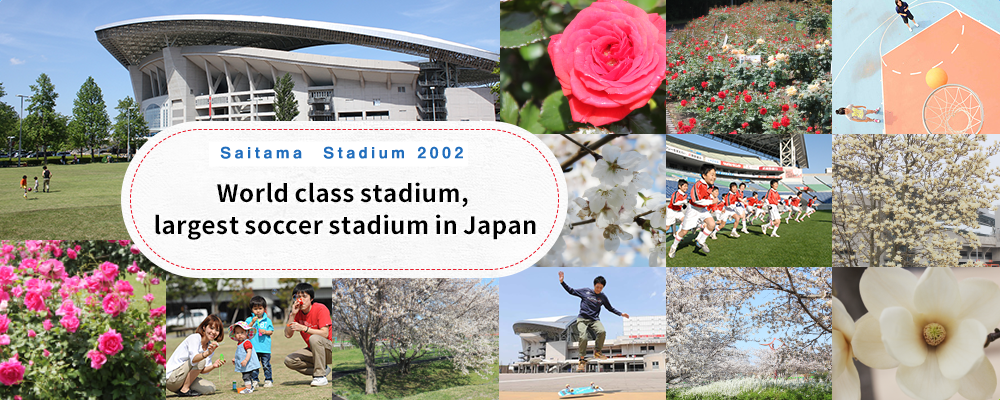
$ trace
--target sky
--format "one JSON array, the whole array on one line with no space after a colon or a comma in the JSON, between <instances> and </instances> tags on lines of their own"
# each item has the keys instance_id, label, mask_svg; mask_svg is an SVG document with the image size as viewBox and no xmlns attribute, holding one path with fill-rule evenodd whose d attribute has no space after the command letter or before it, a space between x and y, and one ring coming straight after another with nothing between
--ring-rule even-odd
<instances>
[{"instance_id":1,"label":"sky","mask_svg":"<svg viewBox=\"0 0 1000 400\"><path fill-rule=\"evenodd\" d=\"M825 169L832 167L832 135L826 134L803 134L805 141L810 168L803 169L803 172L809 174L820 174L825 173ZM747 151L736 148L700 135L684 135L677 137L688 142L716 149L739 154L748 154L758 156Z\"/></svg>"},{"instance_id":2,"label":"sky","mask_svg":"<svg viewBox=\"0 0 1000 400\"><path fill-rule=\"evenodd\" d=\"M269 1L161 1L139 0L132 1L2 0L0 4L0 80L7 94L0 100L20 111L20 101L16 94L31 95L29 87L43 72L49 76L59 94L55 111L69 115L77 92L88 76L92 76L102 89L111 117L118 100L133 95L127 70L97 41L94 29L99 26L137 18L186 14L222 14L279 17L340 23L397 30L447 40L493 52L499 52L499 0L368 1L364 2L291 0L279 2ZM345 57L397 61L421 60L414 56L350 45L329 45L302 49L297 52Z\"/></svg>"},{"instance_id":3,"label":"sky","mask_svg":"<svg viewBox=\"0 0 1000 400\"><path fill-rule=\"evenodd\" d=\"M527 319L571 315L576 316L579 312L580 299L567 293L559 283L558 271L565 271L565 282L572 288L593 287L593 279L599 275L604 276L607 282L604 292L614 308L631 316L665 315L665 268L617 268L613 267L599 268L568 268L564 269L532 267L511 276L500 279L500 363L505 364L516 361L521 347L520 338L513 333L513 323ZM607 332L606 341L623 335L623 318L615 315L603 308L600 317Z\"/></svg>"}]
</instances>

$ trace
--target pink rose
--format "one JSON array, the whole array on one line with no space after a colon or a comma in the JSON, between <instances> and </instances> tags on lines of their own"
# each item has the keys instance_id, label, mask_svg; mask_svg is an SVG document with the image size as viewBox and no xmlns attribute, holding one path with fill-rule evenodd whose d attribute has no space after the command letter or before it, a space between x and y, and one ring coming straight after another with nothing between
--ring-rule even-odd
<instances>
[{"instance_id":1,"label":"pink rose","mask_svg":"<svg viewBox=\"0 0 1000 400\"><path fill-rule=\"evenodd\" d=\"M19 296L24 292L23 288L20 287L22 286L16 286L11 290L11 295L12 293L15 298L21 297Z\"/></svg>"},{"instance_id":2,"label":"pink rose","mask_svg":"<svg viewBox=\"0 0 1000 400\"><path fill-rule=\"evenodd\" d=\"M118 244L123 247L128 246L132 243L131 242L130 240L120 240L119 239Z\"/></svg>"},{"instance_id":3,"label":"pink rose","mask_svg":"<svg viewBox=\"0 0 1000 400\"><path fill-rule=\"evenodd\" d=\"M154 319L165 314L165 306L163 306L150 310L150 316L153 320Z\"/></svg>"},{"instance_id":4,"label":"pink rose","mask_svg":"<svg viewBox=\"0 0 1000 400\"><path fill-rule=\"evenodd\" d=\"M167 361L163 355L159 354L155 354L154 358L156 362L160 365L165 366Z\"/></svg>"},{"instance_id":5,"label":"pink rose","mask_svg":"<svg viewBox=\"0 0 1000 400\"><path fill-rule=\"evenodd\" d=\"M80 325L80 321L76 316L72 314L68 314L61 319L60 323L67 331L71 333L75 333Z\"/></svg>"},{"instance_id":6,"label":"pink rose","mask_svg":"<svg viewBox=\"0 0 1000 400\"><path fill-rule=\"evenodd\" d=\"M621 0L600 0L580 11L563 33L552 36L548 48L554 71L568 100L573 120L600 126L621 120L632 111L646 105L654 92L666 78L666 23L658 14L648 14L638 7Z\"/></svg>"},{"instance_id":7,"label":"pink rose","mask_svg":"<svg viewBox=\"0 0 1000 400\"><path fill-rule=\"evenodd\" d=\"M134 294L132 285L128 281L124 280L120 280L115 283L115 290L121 294L127 294L128 296L132 296Z\"/></svg>"},{"instance_id":8,"label":"pink rose","mask_svg":"<svg viewBox=\"0 0 1000 400\"><path fill-rule=\"evenodd\" d=\"M10 339L9 335L3 334L4 335L0 335L0 345L4 345L5 346L10 344Z\"/></svg>"},{"instance_id":9,"label":"pink rose","mask_svg":"<svg viewBox=\"0 0 1000 400\"><path fill-rule=\"evenodd\" d=\"M62 316L67 315L71 315L75 316L80 310L77 308L72 300L67 299L62 302L60 306L57 310L55 315Z\"/></svg>"},{"instance_id":10,"label":"pink rose","mask_svg":"<svg viewBox=\"0 0 1000 400\"><path fill-rule=\"evenodd\" d=\"M113 280L117 277L118 273L118 266L112 263L108 262L104 262L100 267L102 275L105 280Z\"/></svg>"},{"instance_id":11,"label":"pink rose","mask_svg":"<svg viewBox=\"0 0 1000 400\"><path fill-rule=\"evenodd\" d=\"M0 266L0 285L9 285L13 283L17 278L16 274L13 267L8 265L3 265L5 266Z\"/></svg>"},{"instance_id":12,"label":"pink rose","mask_svg":"<svg viewBox=\"0 0 1000 400\"><path fill-rule=\"evenodd\" d=\"M44 330L48 331L52 329L53 325L50 319L45 319L43 322L43 326Z\"/></svg>"},{"instance_id":13,"label":"pink rose","mask_svg":"<svg viewBox=\"0 0 1000 400\"><path fill-rule=\"evenodd\" d=\"M72 249L68 249L67 251L67 255L69 259L75 260L77 257L77 251Z\"/></svg>"},{"instance_id":14,"label":"pink rose","mask_svg":"<svg viewBox=\"0 0 1000 400\"><path fill-rule=\"evenodd\" d=\"M28 336L32 338L36 337L36 332L34 330L30 329L28 331Z\"/></svg>"},{"instance_id":15,"label":"pink rose","mask_svg":"<svg viewBox=\"0 0 1000 400\"><path fill-rule=\"evenodd\" d=\"M146 273L142 271L141 271L137 273L136 280L141 283L142 283L146 276Z\"/></svg>"},{"instance_id":16,"label":"pink rose","mask_svg":"<svg viewBox=\"0 0 1000 400\"><path fill-rule=\"evenodd\" d=\"M140 251L138 247L133 245L132 247L131 245L130 252L135 255L141 254L140 253Z\"/></svg>"},{"instance_id":17,"label":"pink rose","mask_svg":"<svg viewBox=\"0 0 1000 400\"><path fill-rule=\"evenodd\" d=\"M150 293L143 296L143 299L148 302L152 302L155 298L155 296L151 293Z\"/></svg>"},{"instance_id":18,"label":"pink rose","mask_svg":"<svg viewBox=\"0 0 1000 400\"><path fill-rule=\"evenodd\" d=\"M47 358L48 357L49 357L51 353L46 349L43 349L43 356Z\"/></svg>"},{"instance_id":19,"label":"pink rose","mask_svg":"<svg viewBox=\"0 0 1000 400\"><path fill-rule=\"evenodd\" d=\"M5 315L0 315L0 334L6 333L8 329L10 321L10 319Z\"/></svg>"},{"instance_id":20,"label":"pink rose","mask_svg":"<svg viewBox=\"0 0 1000 400\"><path fill-rule=\"evenodd\" d=\"M159 325L154 328L154 330L151 339L158 342L165 341L166 339L166 334L165 329L163 325Z\"/></svg>"},{"instance_id":21,"label":"pink rose","mask_svg":"<svg viewBox=\"0 0 1000 400\"><path fill-rule=\"evenodd\" d=\"M13 357L7 361L0 364L0 383L9 386L18 384L23 380L25 368L17 359Z\"/></svg>"},{"instance_id":22,"label":"pink rose","mask_svg":"<svg viewBox=\"0 0 1000 400\"><path fill-rule=\"evenodd\" d=\"M136 262L134 262L127 268L127 272L130 273L134 274L138 272L139 271L139 267L138 267Z\"/></svg>"},{"instance_id":23,"label":"pink rose","mask_svg":"<svg viewBox=\"0 0 1000 400\"><path fill-rule=\"evenodd\" d=\"M104 298L102 302L102 307L105 312L112 315L112 316L116 317L127 308L128 304L125 300L120 298L117 293L108 293Z\"/></svg>"},{"instance_id":24,"label":"pink rose","mask_svg":"<svg viewBox=\"0 0 1000 400\"><path fill-rule=\"evenodd\" d=\"M90 350L87 354L91 361L91 367L94 369L99 369L106 363L107 359L104 354L99 351L95 350Z\"/></svg>"},{"instance_id":25,"label":"pink rose","mask_svg":"<svg viewBox=\"0 0 1000 400\"><path fill-rule=\"evenodd\" d=\"M98 337L98 349L103 353L109 356L113 356L123 349L122 340L122 336L113 329L110 329Z\"/></svg>"},{"instance_id":26,"label":"pink rose","mask_svg":"<svg viewBox=\"0 0 1000 400\"><path fill-rule=\"evenodd\" d=\"M150 284L153 285L157 285L160 283L160 279L159 278L154 276L150 280Z\"/></svg>"},{"instance_id":27,"label":"pink rose","mask_svg":"<svg viewBox=\"0 0 1000 400\"><path fill-rule=\"evenodd\" d=\"M27 308L33 311L48 311L48 309L44 302L44 300L41 295L37 292L30 291L26 294L24 298L24 303Z\"/></svg>"}]
</instances>

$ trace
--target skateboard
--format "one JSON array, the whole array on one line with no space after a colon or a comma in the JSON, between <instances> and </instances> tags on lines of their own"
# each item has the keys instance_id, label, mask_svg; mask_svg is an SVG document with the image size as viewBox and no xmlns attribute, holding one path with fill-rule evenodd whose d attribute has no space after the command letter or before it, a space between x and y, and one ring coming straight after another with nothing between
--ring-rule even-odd
<instances>
[{"instance_id":1,"label":"skateboard","mask_svg":"<svg viewBox=\"0 0 1000 400\"><path fill-rule=\"evenodd\" d=\"M558 393L560 397L568 396L572 396L593 393L598 392L602 392L603 388L600 387L591 382L590 386L584 387L572 388L567 384L565 388Z\"/></svg>"}]
</instances>

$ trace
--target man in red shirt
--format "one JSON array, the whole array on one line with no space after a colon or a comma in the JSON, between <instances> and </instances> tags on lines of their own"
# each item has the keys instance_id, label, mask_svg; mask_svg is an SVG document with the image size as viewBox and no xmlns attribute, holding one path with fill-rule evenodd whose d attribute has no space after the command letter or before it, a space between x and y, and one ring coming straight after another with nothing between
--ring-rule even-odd
<instances>
[{"instance_id":1,"label":"man in red shirt","mask_svg":"<svg viewBox=\"0 0 1000 400\"><path fill-rule=\"evenodd\" d=\"M811 214L815 212L814 204L816 197L812 196L809 200L807 204L806 213L805 211L805 216L811 218Z\"/></svg>"},{"instance_id":2,"label":"man in red shirt","mask_svg":"<svg viewBox=\"0 0 1000 400\"><path fill-rule=\"evenodd\" d=\"M718 199L713 199L711 195L710 186L714 184L716 174L715 167L710 164L703 164L700 171L702 179L696 182L691 194L688 207L680 231L676 237L682 238L692 229L705 223L696 238L695 243L704 253L708 253L709 249L705 243L705 239L715 230L715 222L708 208L712 205L718 203ZM675 240L668 253L669 258L673 258L681 240Z\"/></svg>"},{"instance_id":3,"label":"man in red shirt","mask_svg":"<svg viewBox=\"0 0 1000 400\"><path fill-rule=\"evenodd\" d=\"M674 224L683 222L684 214L684 208L687 203L687 198L686 194L688 189L688 182L684 179L680 179L678 182L678 190L671 195L670 201L667 207L666 225L672 228L674 233L675 242L680 242L682 237L677 236L677 230Z\"/></svg>"},{"instance_id":4,"label":"man in red shirt","mask_svg":"<svg viewBox=\"0 0 1000 400\"><path fill-rule=\"evenodd\" d=\"M781 197L777 190L778 182L777 178L770 181L770 188L766 195L766 207L769 207L770 223L762 225L763 234L767 236L767 230L769 227L773 228L771 236L774 237L779 237L776 232L780 224L781 217L780 212Z\"/></svg>"},{"instance_id":5,"label":"man in red shirt","mask_svg":"<svg viewBox=\"0 0 1000 400\"><path fill-rule=\"evenodd\" d=\"M311 386L325 386L329 383L326 377L330 372L329 364L332 358L332 323L330 310L324 305L320 303L314 303L314 289L310 283L298 283L293 290L293 296L291 309L287 318L284 332L285 338L291 338L295 332L299 332L307 347L291 353L283 360L286 367L303 374L313 376Z\"/></svg>"},{"instance_id":6,"label":"man in red shirt","mask_svg":"<svg viewBox=\"0 0 1000 400\"><path fill-rule=\"evenodd\" d=\"M803 214L800 207L801 201L802 191L799 191L794 198L791 199L791 204L790 206L791 210L789 213L789 217L791 217L793 211L795 214L795 219L797 222L801 222L800 218L802 218ZM786 219L786 223L789 223L788 219Z\"/></svg>"}]
</instances>

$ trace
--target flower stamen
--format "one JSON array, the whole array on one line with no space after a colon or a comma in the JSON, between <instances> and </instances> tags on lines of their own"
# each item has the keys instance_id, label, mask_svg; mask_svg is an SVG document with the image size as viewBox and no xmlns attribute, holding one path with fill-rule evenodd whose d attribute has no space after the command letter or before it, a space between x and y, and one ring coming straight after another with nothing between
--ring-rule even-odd
<instances>
[{"instance_id":1,"label":"flower stamen","mask_svg":"<svg viewBox=\"0 0 1000 400\"><path fill-rule=\"evenodd\" d=\"M946 331L944 327L940 324L935 322L927 324L923 329L923 336L926 343L931 346L938 346L945 340L946 336Z\"/></svg>"}]
</instances>

